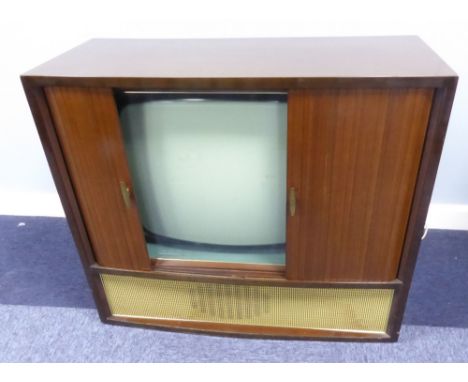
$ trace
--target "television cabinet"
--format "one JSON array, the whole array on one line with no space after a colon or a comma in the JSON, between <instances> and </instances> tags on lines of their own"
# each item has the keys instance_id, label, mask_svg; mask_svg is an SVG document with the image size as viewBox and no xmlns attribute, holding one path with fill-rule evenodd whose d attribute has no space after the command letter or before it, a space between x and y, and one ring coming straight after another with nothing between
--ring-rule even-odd
<instances>
[{"instance_id":1,"label":"television cabinet","mask_svg":"<svg viewBox=\"0 0 468 382\"><path fill-rule=\"evenodd\" d=\"M20 76L47 159L102 321L108 323L227 335L367 341L397 341L457 83L457 75L418 36L391 37L151 40L93 39Z\"/></svg>"}]
</instances>

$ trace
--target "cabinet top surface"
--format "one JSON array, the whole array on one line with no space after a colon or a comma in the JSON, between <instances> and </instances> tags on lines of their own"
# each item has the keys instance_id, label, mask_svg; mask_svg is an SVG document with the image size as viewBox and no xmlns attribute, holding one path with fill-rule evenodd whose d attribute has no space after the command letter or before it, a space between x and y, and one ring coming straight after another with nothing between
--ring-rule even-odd
<instances>
[{"instance_id":1,"label":"cabinet top surface","mask_svg":"<svg viewBox=\"0 0 468 382\"><path fill-rule=\"evenodd\" d=\"M456 76L452 69L417 36L393 36L391 37L346 37L300 38L222 39L169 39L161 40L139 39L93 39L47 62L24 74L27 77L116 78L297 78L372 78L399 77L452 77Z\"/></svg>"}]
</instances>

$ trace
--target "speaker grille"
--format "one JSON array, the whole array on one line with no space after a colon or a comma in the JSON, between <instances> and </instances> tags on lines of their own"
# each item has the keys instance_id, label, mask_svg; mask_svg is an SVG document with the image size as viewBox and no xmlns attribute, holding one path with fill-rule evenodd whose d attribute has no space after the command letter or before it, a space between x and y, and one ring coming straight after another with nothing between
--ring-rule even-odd
<instances>
[{"instance_id":1,"label":"speaker grille","mask_svg":"<svg viewBox=\"0 0 468 382\"><path fill-rule=\"evenodd\" d=\"M133 317L153 319L167 319L276 327L362 332L385 333L393 297L393 289L320 288L306 288L248 285L238 285L188 281L166 280L102 274L101 277L112 315L118 317Z\"/></svg>"}]
</instances>

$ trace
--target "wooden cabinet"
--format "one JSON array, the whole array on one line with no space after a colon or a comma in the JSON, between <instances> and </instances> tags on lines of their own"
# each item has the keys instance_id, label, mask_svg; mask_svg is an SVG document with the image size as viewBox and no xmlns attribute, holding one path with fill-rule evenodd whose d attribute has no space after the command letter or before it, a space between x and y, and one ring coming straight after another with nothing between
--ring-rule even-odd
<instances>
[{"instance_id":1,"label":"wooden cabinet","mask_svg":"<svg viewBox=\"0 0 468 382\"><path fill-rule=\"evenodd\" d=\"M93 40L21 76L38 130L101 316L104 321L188 330L270 336L383 340L397 340L457 81L456 75L417 37L225 40ZM281 93L287 97L287 172L285 182L286 235L284 264L255 264L244 262L178 260L151 257L135 195L135 186L126 152L116 94L125 90L136 93L145 91L206 94Z\"/></svg>"}]
</instances>

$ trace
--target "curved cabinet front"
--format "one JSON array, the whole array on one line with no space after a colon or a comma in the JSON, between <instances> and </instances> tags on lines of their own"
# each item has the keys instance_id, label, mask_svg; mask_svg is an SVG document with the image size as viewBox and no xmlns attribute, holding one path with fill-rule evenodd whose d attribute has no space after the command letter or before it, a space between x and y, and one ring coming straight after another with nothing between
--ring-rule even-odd
<instances>
[{"instance_id":1,"label":"curved cabinet front","mask_svg":"<svg viewBox=\"0 0 468 382\"><path fill-rule=\"evenodd\" d=\"M125 321L156 326L216 332L258 335L303 336L381 339L388 337L387 328L394 295L394 289L372 288L348 288L332 287L328 288L237 284L210 282L172 280L107 274L100 275L113 320Z\"/></svg>"}]
</instances>

